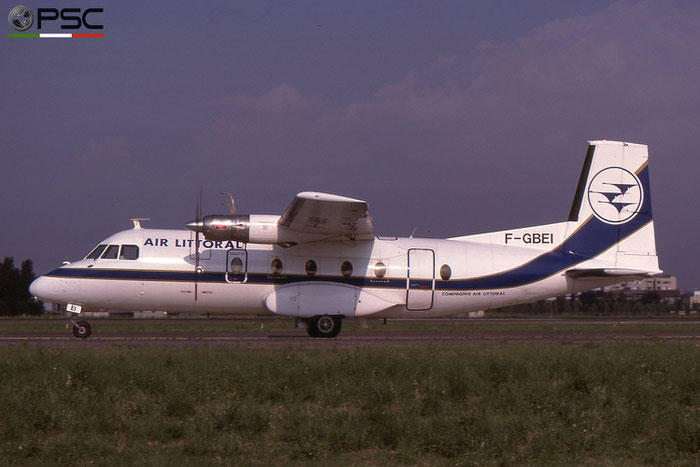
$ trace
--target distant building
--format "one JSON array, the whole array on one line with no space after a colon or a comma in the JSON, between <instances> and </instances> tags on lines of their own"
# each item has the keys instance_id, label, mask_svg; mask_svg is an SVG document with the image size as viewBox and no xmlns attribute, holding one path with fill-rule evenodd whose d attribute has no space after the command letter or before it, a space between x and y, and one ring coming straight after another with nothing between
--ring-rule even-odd
<instances>
[{"instance_id":1,"label":"distant building","mask_svg":"<svg viewBox=\"0 0 700 467\"><path fill-rule=\"evenodd\" d=\"M690 298L690 310L700 308L700 291L696 290Z\"/></svg>"},{"instance_id":2,"label":"distant building","mask_svg":"<svg viewBox=\"0 0 700 467\"><path fill-rule=\"evenodd\" d=\"M637 300L642 299L647 293L654 292L665 302L669 304L676 303L680 300L687 300L688 295L682 293L677 287L677 277L673 275L661 275L657 276L638 280L629 281L605 287L601 290L608 292L624 295L627 300Z\"/></svg>"},{"instance_id":3,"label":"distant building","mask_svg":"<svg viewBox=\"0 0 700 467\"><path fill-rule=\"evenodd\" d=\"M602 289L607 292L619 292L637 294L642 294L649 291L655 291L659 292L664 291L677 291L677 280L676 276L670 275L661 275L639 280L635 280L621 283L605 287Z\"/></svg>"}]
</instances>

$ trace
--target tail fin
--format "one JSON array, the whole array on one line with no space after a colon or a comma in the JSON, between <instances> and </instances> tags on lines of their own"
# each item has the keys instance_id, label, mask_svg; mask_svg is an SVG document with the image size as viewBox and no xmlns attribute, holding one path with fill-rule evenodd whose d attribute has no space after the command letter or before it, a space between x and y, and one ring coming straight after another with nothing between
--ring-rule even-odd
<instances>
[{"instance_id":1,"label":"tail fin","mask_svg":"<svg viewBox=\"0 0 700 467\"><path fill-rule=\"evenodd\" d=\"M603 140L590 142L574 200L570 213L564 249L569 253L592 258L616 268L640 270L656 273L660 272L656 252L648 164L648 147L644 145Z\"/></svg>"}]
</instances>

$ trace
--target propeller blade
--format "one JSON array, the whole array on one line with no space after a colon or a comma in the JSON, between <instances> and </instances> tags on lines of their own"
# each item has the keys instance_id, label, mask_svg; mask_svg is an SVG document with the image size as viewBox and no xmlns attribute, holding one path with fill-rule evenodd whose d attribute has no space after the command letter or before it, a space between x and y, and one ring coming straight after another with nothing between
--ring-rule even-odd
<instances>
[{"instance_id":1,"label":"propeller blade","mask_svg":"<svg viewBox=\"0 0 700 467\"><path fill-rule=\"evenodd\" d=\"M200 221L202 216L201 215L202 205L203 189L201 185L199 194L197 198L196 213L196 221Z\"/></svg>"},{"instance_id":2,"label":"propeller blade","mask_svg":"<svg viewBox=\"0 0 700 467\"><path fill-rule=\"evenodd\" d=\"M196 250L195 259L194 284L194 301L196 302L198 299L198 276L200 268L199 263L200 263L199 244L200 244L199 239L200 234L198 230L195 234L195 246Z\"/></svg>"},{"instance_id":3,"label":"propeller blade","mask_svg":"<svg viewBox=\"0 0 700 467\"><path fill-rule=\"evenodd\" d=\"M203 189L201 185L197 201L196 212L196 219L194 224L195 228L190 230L195 230L195 259L194 282L194 301L198 301L198 275L200 271L200 233L203 227L203 222L201 217L202 205ZM186 226L188 229L192 222L190 222Z\"/></svg>"}]
</instances>

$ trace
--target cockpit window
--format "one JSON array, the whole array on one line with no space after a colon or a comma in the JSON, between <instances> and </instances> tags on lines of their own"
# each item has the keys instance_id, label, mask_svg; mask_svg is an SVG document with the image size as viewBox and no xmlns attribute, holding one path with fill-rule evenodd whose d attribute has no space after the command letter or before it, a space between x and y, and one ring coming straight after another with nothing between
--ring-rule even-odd
<instances>
[{"instance_id":1,"label":"cockpit window","mask_svg":"<svg viewBox=\"0 0 700 467\"><path fill-rule=\"evenodd\" d=\"M107 246L106 244L100 244L85 258L88 259L93 259L93 260L97 259Z\"/></svg>"},{"instance_id":2,"label":"cockpit window","mask_svg":"<svg viewBox=\"0 0 700 467\"><path fill-rule=\"evenodd\" d=\"M138 259L139 255L139 247L136 245L123 245L121 248L121 252L119 258L120 259L130 260L134 260Z\"/></svg>"},{"instance_id":3,"label":"cockpit window","mask_svg":"<svg viewBox=\"0 0 700 467\"><path fill-rule=\"evenodd\" d=\"M105 252L104 253L101 257L103 259L117 259L118 254L119 250L119 245L109 245Z\"/></svg>"}]
</instances>

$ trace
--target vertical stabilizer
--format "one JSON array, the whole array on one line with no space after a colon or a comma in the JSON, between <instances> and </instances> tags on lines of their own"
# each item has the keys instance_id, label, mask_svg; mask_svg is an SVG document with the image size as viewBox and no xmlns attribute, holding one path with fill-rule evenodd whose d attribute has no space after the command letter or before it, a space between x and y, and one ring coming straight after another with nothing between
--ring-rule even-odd
<instances>
[{"instance_id":1,"label":"vertical stabilizer","mask_svg":"<svg viewBox=\"0 0 700 467\"><path fill-rule=\"evenodd\" d=\"M645 270L658 273L658 262L656 254L648 163L648 147L644 145L603 140L590 142L569 218L565 248L571 253L604 261L616 267Z\"/></svg>"}]
</instances>

